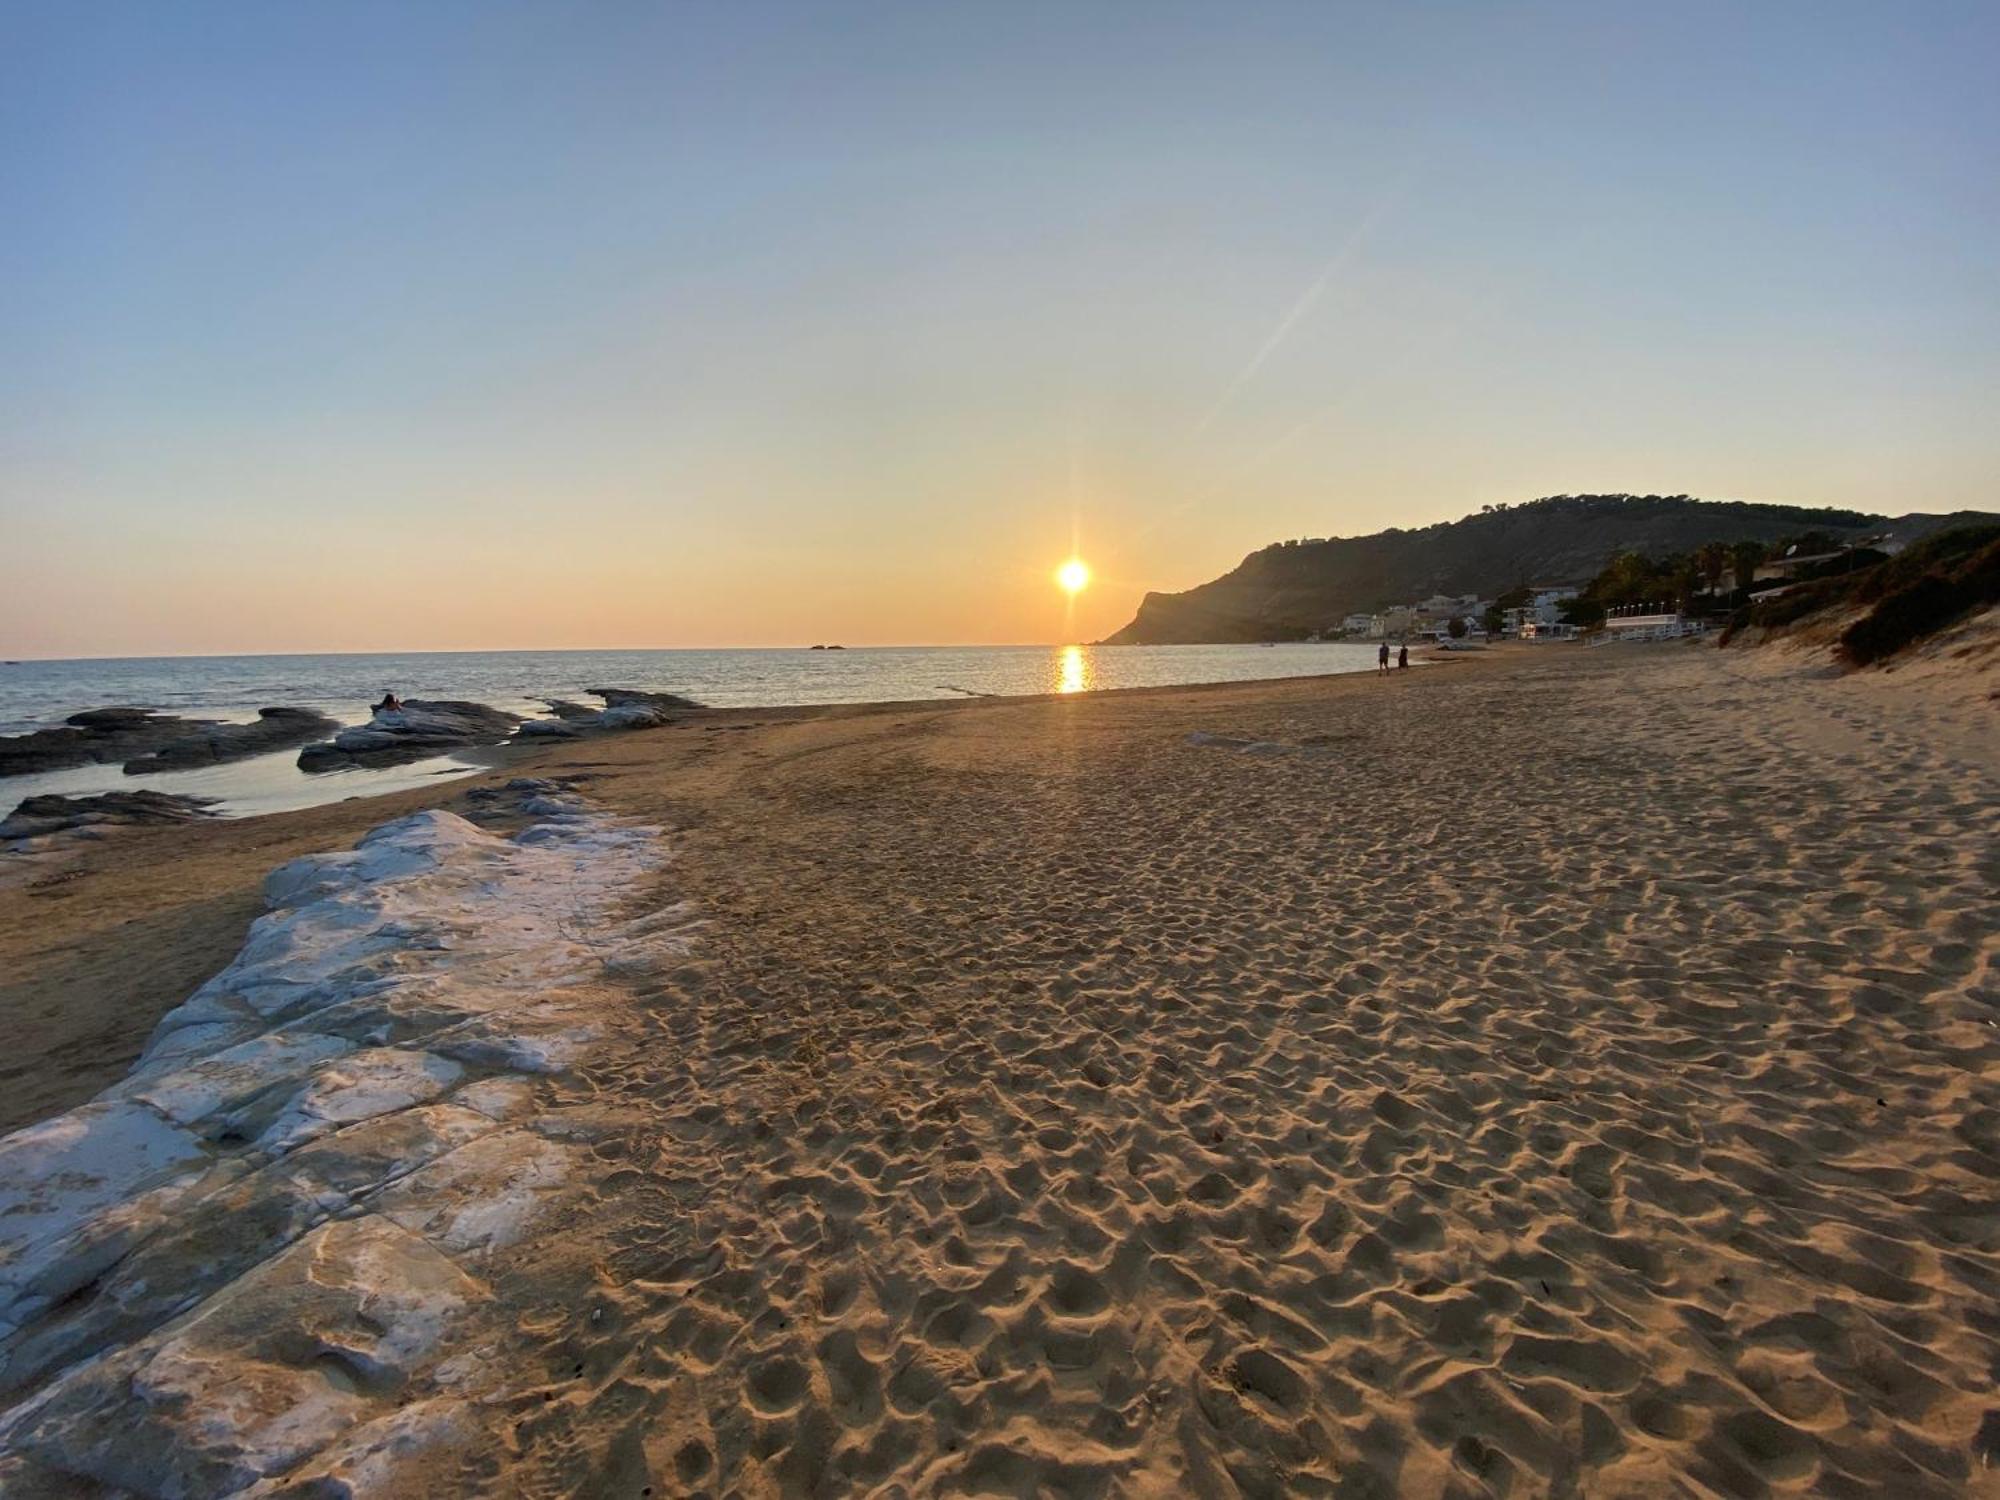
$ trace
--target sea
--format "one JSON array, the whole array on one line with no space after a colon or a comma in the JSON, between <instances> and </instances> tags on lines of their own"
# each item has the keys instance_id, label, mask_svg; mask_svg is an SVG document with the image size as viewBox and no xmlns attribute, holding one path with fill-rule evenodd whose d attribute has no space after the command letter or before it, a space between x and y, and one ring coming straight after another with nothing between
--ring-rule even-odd
<instances>
[{"instance_id":1,"label":"sea","mask_svg":"<svg viewBox=\"0 0 2000 1500\"><path fill-rule=\"evenodd\" d=\"M391 690L402 698L471 700L527 715L542 715L550 698L587 702L590 687L676 692L712 707L747 708L1064 693L1356 672L1373 669L1376 647L1352 643L1291 643L1274 645L890 647L523 651L33 660L0 664L0 735L58 724L72 712L107 706L147 707L191 717L247 722L264 706L288 705L320 709L345 724L366 722L370 705ZM492 759L473 751L388 767L302 773L295 749L190 771L128 777L116 763L0 780L0 816L26 796L52 792L73 795L142 787L215 799L220 815L237 816L303 807L420 785L435 778L474 774Z\"/></svg>"}]
</instances>

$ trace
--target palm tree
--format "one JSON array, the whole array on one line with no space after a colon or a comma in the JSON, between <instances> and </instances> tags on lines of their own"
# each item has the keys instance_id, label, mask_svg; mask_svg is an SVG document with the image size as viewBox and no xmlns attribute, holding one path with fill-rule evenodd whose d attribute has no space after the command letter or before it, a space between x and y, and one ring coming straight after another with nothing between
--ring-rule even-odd
<instances>
[{"instance_id":1,"label":"palm tree","mask_svg":"<svg viewBox=\"0 0 2000 1500\"><path fill-rule=\"evenodd\" d=\"M1730 558L1734 568L1735 583L1738 590L1747 590L1754 581L1756 568L1764 562L1769 554L1765 544L1753 541L1745 541L1735 544L1730 550Z\"/></svg>"},{"instance_id":2,"label":"palm tree","mask_svg":"<svg viewBox=\"0 0 2000 1500\"><path fill-rule=\"evenodd\" d=\"M1700 565L1695 557L1682 555L1668 559L1664 571L1670 583L1676 609L1685 612L1691 608L1693 596L1700 577Z\"/></svg>"},{"instance_id":3,"label":"palm tree","mask_svg":"<svg viewBox=\"0 0 2000 1500\"><path fill-rule=\"evenodd\" d=\"M1713 594L1718 591L1722 580L1729 568L1731 560L1731 549L1725 544L1718 541L1711 541L1697 550L1695 558L1709 593Z\"/></svg>"}]
</instances>

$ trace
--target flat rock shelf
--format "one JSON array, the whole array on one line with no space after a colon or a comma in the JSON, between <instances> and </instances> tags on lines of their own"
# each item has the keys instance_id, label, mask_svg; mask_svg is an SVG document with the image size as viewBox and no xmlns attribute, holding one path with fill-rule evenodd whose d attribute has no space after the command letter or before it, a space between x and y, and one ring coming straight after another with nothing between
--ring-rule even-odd
<instances>
[{"instance_id":1,"label":"flat rock shelf","mask_svg":"<svg viewBox=\"0 0 2000 1500\"><path fill-rule=\"evenodd\" d=\"M628 921L621 905L633 882L666 859L658 831L612 819L557 783L516 782L499 814L527 824L510 838L443 811L422 812L375 828L354 850L291 861L266 879L267 906L235 961L164 1018L133 1073L92 1102L0 1140L0 1388L0 1492L34 1497L109 1492L154 1497L222 1495L320 1481L328 1494L394 1493L393 1464L458 1424L484 1315L492 1313L491 1266L566 1189L578 1147L534 1108L538 1079L577 1067L616 1018L624 992L602 981L609 952L624 964L681 950L688 922L678 909Z\"/></svg>"}]
</instances>

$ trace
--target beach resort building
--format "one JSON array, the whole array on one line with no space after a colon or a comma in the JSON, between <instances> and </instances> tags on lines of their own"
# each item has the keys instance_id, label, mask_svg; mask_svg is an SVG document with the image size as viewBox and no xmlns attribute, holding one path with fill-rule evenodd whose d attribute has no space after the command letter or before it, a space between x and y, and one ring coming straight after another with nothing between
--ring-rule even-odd
<instances>
[{"instance_id":1,"label":"beach resort building","mask_svg":"<svg viewBox=\"0 0 2000 1500\"><path fill-rule=\"evenodd\" d=\"M1676 639L1682 636L1702 633L1707 628L1704 620L1686 616L1674 604L1662 602L1620 606L1610 610L1603 623L1603 629L1592 638L1592 644L1605 644L1621 641L1651 641Z\"/></svg>"},{"instance_id":2,"label":"beach resort building","mask_svg":"<svg viewBox=\"0 0 2000 1500\"><path fill-rule=\"evenodd\" d=\"M1797 547L1790 548L1782 557L1770 559L1758 565L1753 574L1753 594L1757 583L1791 583L1803 578L1847 571L1841 565L1844 559L1853 567L1870 561L1867 552L1883 550L1879 545L1865 544L1861 547L1843 547L1833 550L1802 554Z\"/></svg>"},{"instance_id":3,"label":"beach resort building","mask_svg":"<svg viewBox=\"0 0 2000 1500\"><path fill-rule=\"evenodd\" d=\"M1411 607L1412 611L1419 619L1429 623L1434 623L1476 613L1482 608L1476 595L1449 596L1438 594L1430 597Z\"/></svg>"},{"instance_id":4,"label":"beach resort building","mask_svg":"<svg viewBox=\"0 0 2000 1500\"><path fill-rule=\"evenodd\" d=\"M1527 608L1535 622L1541 625L1554 625L1559 622L1562 605L1576 598L1579 593L1579 587L1572 585L1537 587Z\"/></svg>"},{"instance_id":5,"label":"beach resort building","mask_svg":"<svg viewBox=\"0 0 2000 1500\"><path fill-rule=\"evenodd\" d=\"M1503 633L1523 639L1572 639L1577 632L1574 627L1563 626L1561 621L1562 605L1577 597L1579 590L1575 585L1535 587L1528 602L1504 611Z\"/></svg>"}]
</instances>

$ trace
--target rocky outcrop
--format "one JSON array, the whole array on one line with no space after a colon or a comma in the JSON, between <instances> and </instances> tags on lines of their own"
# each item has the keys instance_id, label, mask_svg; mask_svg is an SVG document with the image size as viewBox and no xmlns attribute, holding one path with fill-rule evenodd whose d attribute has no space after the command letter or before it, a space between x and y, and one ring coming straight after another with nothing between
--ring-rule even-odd
<instances>
[{"instance_id":1,"label":"rocky outcrop","mask_svg":"<svg viewBox=\"0 0 2000 1500\"><path fill-rule=\"evenodd\" d=\"M101 825L151 825L187 822L210 816L214 799L140 791L76 797L52 794L23 799L5 820L0 820L0 841L25 839Z\"/></svg>"},{"instance_id":2,"label":"rocky outcrop","mask_svg":"<svg viewBox=\"0 0 2000 1500\"><path fill-rule=\"evenodd\" d=\"M286 748L336 729L337 721L313 710L283 706L260 709L258 720L245 724L190 719L137 707L108 707L73 714L60 725L20 735L0 737L0 776L30 774L94 764L124 763L129 774L192 768Z\"/></svg>"},{"instance_id":3,"label":"rocky outcrop","mask_svg":"<svg viewBox=\"0 0 2000 1500\"><path fill-rule=\"evenodd\" d=\"M211 721L188 720L142 708L115 707L90 710L72 715L62 724L20 735L0 737L0 776L32 774L98 763L114 763L153 752L174 741L213 727Z\"/></svg>"},{"instance_id":4,"label":"rocky outcrop","mask_svg":"<svg viewBox=\"0 0 2000 1500\"><path fill-rule=\"evenodd\" d=\"M671 723L676 713L700 707L696 701L675 694L611 688L595 688L585 690L604 701L606 708L594 712L576 704L554 699L548 704L555 717L524 722L517 731L523 739L576 739L596 731L652 728Z\"/></svg>"},{"instance_id":5,"label":"rocky outcrop","mask_svg":"<svg viewBox=\"0 0 2000 1500\"><path fill-rule=\"evenodd\" d=\"M615 994L597 982L608 960L682 951L686 924L656 915L622 926L613 913L661 857L656 830L617 823L554 782L510 788L519 815L540 819L509 840L446 812L424 812L378 827L352 851L292 861L266 879L267 906L235 961L162 1021L132 1075L89 1104L0 1140L0 1450L0 1491L12 1496L217 1496L243 1492L407 1494L391 1470L462 1426L483 1368L476 1340L493 1334L495 1270L567 1191L580 1146L571 1128L536 1115L536 1079L574 1066L617 1019Z\"/></svg>"},{"instance_id":6,"label":"rocky outcrop","mask_svg":"<svg viewBox=\"0 0 2000 1500\"><path fill-rule=\"evenodd\" d=\"M512 733L520 720L517 715L476 703L451 700L406 700L398 710L377 710L367 724L343 730L329 741L305 746L297 759L301 769L312 772L338 769L355 765L381 765L433 755L460 747L500 743Z\"/></svg>"},{"instance_id":7,"label":"rocky outcrop","mask_svg":"<svg viewBox=\"0 0 2000 1500\"><path fill-rule=\"evenodd\" d=\"M592 688L585 691L605 702L608 710L617 708L642 707L664 714L669 712L690 710L702 707L699 703L687 697L670 693L613 688Z\"/></svg>"},{"instance_id":8,"label":"rocky outcrop","mask_svg":"<svg viewBox=\"0 0 2000 1500\"><path fill-rule=\"evenodd\" d=\"M524 740L568 740L581 738L597 715L593 712L587 722L568 717L529 720L522 723L517 730L518 737Z\"/></svg>"},{"instance_id":9,"label":"rocky outcrop","mask_svg":"<svg viewBox=\"0 0 2000 1500\"><path fill-rule=\"evenodd\" d=\"M300 745L339 729L338 721L316 710L282 706L261 708L257 720L247 723L215 723L170 741L149 754L125 762L123 769L128 776L185 769L231 761Z\"/></svg>"}]
</instances>

